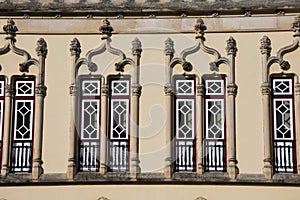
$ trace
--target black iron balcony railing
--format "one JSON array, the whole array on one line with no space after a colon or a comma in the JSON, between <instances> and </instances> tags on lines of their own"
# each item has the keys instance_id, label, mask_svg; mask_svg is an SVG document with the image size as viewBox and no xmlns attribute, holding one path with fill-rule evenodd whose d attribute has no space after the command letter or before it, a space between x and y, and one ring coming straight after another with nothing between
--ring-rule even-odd
<instances>
[{"instance_id":1,"label":"black iron balcony railing","mask_svg":"<svg viewBox=\"0 0 300 200\"><path fill-rule=\"evenodd\" d=\"M98 140L94 141L88 140L81 140L80 143L80 163L79 170L82 171L98 171L99 169L99 150L100 152L99 146L99 142Z\"/></svg>"},{"instance_id":2,"label":"black iron balcony railing","mask_svg":"<svg viewBox=\"0 0 300 200\"><path fill-rule=\"evenodd\" d=\"M109 171L117 172L121 172L128 171L129 169L129 141L125 140L111 140L109 144L110 148L109 157Z\"/></svg>"},{"instance_id":3,"label":"black iron balcony railing","mask_svg":"<svg viewBox=\"0 0 300 200\"><path fill-rule=\"evenodd\" d=\"M11 169L10 167L11 172L31 172L32 168L32 142L30 141L26 141L18 142L14 141L12 144L12 152Z\"/></svg>"},{"instance_id":4,"label":"black iron balcony railing","mask_svg":"<svg viewBox=\"0 0 300 200\"><path fill-rule=\"evenodd\" d=\"M223 140L217 140L209 139L205 139L204 142L204 170L207 171L218 171L225 172L226 170L226 159L225 150L226 152L225 141Z\"/></svg>"},{"instance_id":5,"label":"black iron balcony railing","mask_svg":"<svg viewBox=\"0 0 300 200\"><path fill-rule=\"evenodd\" d=\"M293 140L275 140L273 144L274 146L274 171L278 173L293 173L297 171L296 164L296 157L295 159L296 154L295 152L296 148L295 141Z\"/></svg>"},{"instance_id":6,"label":"black iron balcony railing","mask_svg":"<svg viewBox=\"0 0 300 200\"><path fill-rule=\"evenodd\" d=\"M181 139L183 140L177 139L176 138L175 147L175 170L176 172L181 171L194 171L196 170L195 163L195 144L194 140L187 140Z\"/></svg>"}]
</instances>

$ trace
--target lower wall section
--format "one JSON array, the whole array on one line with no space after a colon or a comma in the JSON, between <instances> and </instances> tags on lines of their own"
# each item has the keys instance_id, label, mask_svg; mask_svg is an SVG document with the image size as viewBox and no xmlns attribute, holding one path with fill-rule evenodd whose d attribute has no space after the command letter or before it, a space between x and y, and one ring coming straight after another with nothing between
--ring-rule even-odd
<instances>
[{"instance_id":1,"label":"lower wall section","mask_svg":"<svg viewBox=\"0 0 300 200\"><path fill-rule=\"evenodd\" d=\"M58 186L16 187L0 187L0 199L12 200L16 200L20 199L25 200L54 200L97 200L101 197L105 197L111 200L166 200L170 199L175 200L194 200L198 197L202 197L208 200L223 200L228 199L235 200L250 200L257 199L255 200L268 199L276 200L289 199L287 200L299 199L300 193L300 189L296 187L277 187L259 186L261 187L253 186L219 186L213 185L209 186L181 185L83 185L76 185L72 186Z\"/></svg>"}]
</instances>

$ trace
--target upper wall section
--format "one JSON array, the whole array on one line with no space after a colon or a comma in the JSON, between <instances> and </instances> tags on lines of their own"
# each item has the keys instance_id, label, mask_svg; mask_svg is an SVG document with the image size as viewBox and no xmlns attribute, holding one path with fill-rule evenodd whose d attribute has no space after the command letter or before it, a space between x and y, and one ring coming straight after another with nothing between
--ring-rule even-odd
<instances>
[{"instance_id":1,"label":"upper wall section","mask_svg":"<svg viewBox=\"0 0 300 200\"><path fill-rule=\"evenodd\" d=\"M112 16L121 14L127 16L138 16L161 15L217 15L221 14L227 15L232 14L236 15L241 14L243 15L267 13L277 13L300 12L299 0L257 0L253 1L245 0L0 0L0 16L15 15L46 16L58 15L71 16L80 15L85 16L89 15L102 16Z\"/></svg>"}]
</instances>

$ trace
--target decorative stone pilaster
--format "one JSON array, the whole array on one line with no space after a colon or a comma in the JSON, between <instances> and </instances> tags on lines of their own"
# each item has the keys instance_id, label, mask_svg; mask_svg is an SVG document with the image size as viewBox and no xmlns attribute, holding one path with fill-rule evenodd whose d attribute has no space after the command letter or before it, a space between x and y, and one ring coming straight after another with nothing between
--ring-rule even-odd
<instances>
[{"instance_id":1,"label":"decorative stone pilaster","mask_svg":"<svg viewBox=\"0 0 300 200\"><path fill-rule=\"evenodd\" d=\"M108 142L107 138L108 130L107 124L108 112L107 114L108 101L109 89L108 85L104 84L103 83L101 90L101 126L100 145L100 150L101 148L100 155L100 169L99 169L101 174L105 174L107 171L107 146Z\"/></svg>"},{"instance_id":2,"label":"decorative stone pilaster","mask_svg":"<svg viewBox=\"0 0 300 200\"><path fill-rule=\"evenodd\" d=\"M10 134L11 132L10 127L11 121L12 115L11 117L11 112L5 112L4 115L4 123L2 151L2 162L1 175L5 176L6 175L9 173L9 155L10 143L10 139L11 135ZM9 84L8 83L5 87L5 106L4 110L9 111L11 108L11 103L13 92L12 86Z\"/></svg>"},{"instance_id":3,"label":"decorative stone pilaster","mask_svg":"<svg viewBox=\"0 0 300 200\"><path fill-rule=\"evenodd\" d=\"M295 85L295 117L295 121L298 122L300 121L300 84L298 81ZM300 162L299 164L300 158L300 148L296 148L296 152L298 164L297 169L298 174L300 174ZM300 147L300 131L296 131L296 146L299 147ZM300 130L300 123L295 123L296 127L296 130Z\"/></svg>"},{"instance_id":4,"label":"decorative stone pilaster","mask_svg":"<svg viewBox=\"0 0 300 200\"><path fill-rule=\"evenodd\" d=\"M200 84L199 83L196 87L196 111L196 140L197 156L196 161L197 165L196 169L198 174L202 174L204 172L203 159L203 134L204 136L203 127L204 127L203 120L203 112L202 107L203 103L204 89L204 85Z\"/></svg>"}]
</instances>

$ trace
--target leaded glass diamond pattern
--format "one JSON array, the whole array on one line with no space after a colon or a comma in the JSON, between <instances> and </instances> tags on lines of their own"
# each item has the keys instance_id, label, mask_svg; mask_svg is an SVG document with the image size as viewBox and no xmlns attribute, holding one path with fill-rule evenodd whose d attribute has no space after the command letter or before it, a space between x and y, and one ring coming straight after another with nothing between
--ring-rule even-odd
<instances>
[{"instance_id":1,"label":"leaded glass diamond pattern","mask_svg":"<svg viewBox=\"0 0 300 200\"><path fill-rule=\"evenodd\" d=\"M293 134L292 132L293 130L290 122L293 120L292 117L292 109L291 105L292 101L291 99L274 99L274 107L275 111L274 120L275 138L278 139L293 139Z\"/></svg>"},{"instance_id":2,"label":"leaded glass diamond pattern","mask_svg":"<svg viewBox=\"0 0 300 200\"><path fill-rule=\"evenodd\" d=\"M206 102L206 118L207 116L206 122L207 138L210 139L224 139L224 121L223 104L223 100L213 100L207 99Z\"/></svg>"},{"instance_id":3,"label":"leaded glass diamond pattern","mask_svg":"<svg viewBox=\"0 0 300 200\"><path fill-rule=\"evenodd\" d=\"M194 95L194 80L177 80L176 83L176 94L179 95Z\"/></svg>"},{"instance_id":4,"label":"leaded glass diamond pattern","mask_svg":"<svg viewBox=\"0 0 300 200\"><path fill-rule=\"evenodd\" d=\"M112 100L111 104L112 108L112 126L112 133L111 138L114 139L127 139L128 137L128 133L127 129L128 125L128 101L127 99L125 100Z\"/></svg>"},{"instance_id":5,"label":"leaded glass diamond pattern","mask_svg":"<svg viewBox=\"0 0 300 200\"><path fill-rule=\"evenodd\" d=\"M97 100L83 100L82 103L82 125L81 138L84 139L98 139L99 127L99 101Z\"/></svg>"},{"instance_id":6,"label":"leaded glass diamond pattern","mask_svg":"<svg viewBox=\"0 0 300 200\"><path fill-rule=\"evenodd\" d=\"M32 118L33 112L32 108L33 102L32 100L18 100L16 101L15 118L15 129L14 139L23 140L30 140L32 137Z\"/></svg>"},{"instance_id":7,"label":"leaded glass diamond pattern","mask_svg":"<svg viewBox=\"0 0 300 200\"><path fill-rule=\"evenodd\" d=\"M223 89L224 87L224 81L222 80L208 80L204 83L206 83L206 94L209 95L223 95L224 93Z\"/></svg>"},{"instance_id":8,"label":"leaded glass diamond pattern","mask_svg":"<svg viewBox=\"0 0 300 200\"><path fill-rule=\"evenodd\" d=\"M274 79L273 82L273 94L278 95L288 95L292 94L292 80L290 79Z\"/></svg>"},{"instance_id":9,"label":"leaded glass diamond pattern","mask_svg":"<svg viewBox=\"0 0 300 200\"><path fill-rule=\"evenodd\" d=\"M177 133L177 138L182 138L180 139L186 138L190 138L190 139L194 138L194 118L193 114L194 110L194 100L177 100L176 105L177 109L176 107L177 112L176 119L177 129L176 127Z\"/></svg>"},{"instance_id":10,"label":"leaded glass diamond pattern","mask_svg":"<svg viewBox=\"0 0 300 200\"><path fill-rule=\"evenodd\" d=\"M112 95L128 95L129 93L129 81L125 80L120 80L122 81L112 81Z\"/></svg>"},{"instance_id":11,"label":"leaded glass diamond pattern","mask_svg":"<svg viewBox=\"0 0 300 200\"><path fill-rule=\"evenodd\" d=\"M96 80L86 80L82 82L82 86L83 96L93 96L100 95L100 81Z\"/></svg>"},{"instance_id":12,"label":"leaded glass diamond pattern","mask_svg":"<svg viewBox=\"0 0 300 200\"><path fill-rule=\"evenodd\" d=\"M34 81L17 81L16 86L16 96L33 96L34 94L34 89L33 91L34 85Z\"/></svg>"}]
</instances>

